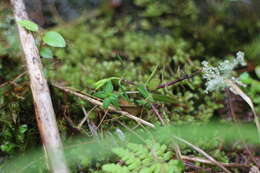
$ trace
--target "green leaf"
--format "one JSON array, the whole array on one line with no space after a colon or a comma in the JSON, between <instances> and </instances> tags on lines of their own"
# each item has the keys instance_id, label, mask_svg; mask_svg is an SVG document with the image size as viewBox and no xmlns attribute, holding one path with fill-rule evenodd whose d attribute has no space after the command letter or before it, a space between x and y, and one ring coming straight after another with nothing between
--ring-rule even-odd
<instances>
[{"instance_id":1,"label":"green leaf","mask_svg":"<svg viewBox=\"0 0 260 173\"><path fill-rule=\"evenodd\" d=\"M7 142L3 142L5 143L0 146L0 150L1 150L8 153L12 151L13 151L13 149L17 146L15 144Z\"/></svg>"},{"instance_id":2,"label":"green leaf","mask_svg":"<svg viewBox=\"0 0 260 173\"><path fill-rule=\"evenodd\" d=\"M137 104L142 105L148 104L147 103L147 101L143 100L136 100Z\"/></svg>"},{"instance_id":3,"label":"green leaf","mask_svg":"<svg viewBox=\"0 0 260 173\"><path fill-rule=\"evenodd\" d=\"M182 173L185 167L183 162L179 160L171 160L168 164L170 167L170 171L168 172L181 173Z\"/></svg>"},{"instance_id":4,"label":"green leaf","mask_svg":"<svg viewBox=\"0 0 260 173\"><path fill-rule=\"evenodd\" d=\"M156 66L153 70L151 74L147 80L145 84L146 85L152 80L155 75L157 70L159 66L160 65L156 65Z\"/></svg>"},{"instance_id":5,"label":"green leaf","mask_svg":"<svg viewBox=\"0 0 260 173\"><path fill-rule=\"evenodd\" d=\"M173 97L163 95L157 94L152 94L153 99L157 101L165 102L166 103L177 103L175 102Z\"/></svg>"},{"instance_id":6,"label":"green leaf","mask_svg":"<svg viewBox=\"0 0 260 173\"><path fill-rule=\"evenodd\" d=\"M109 81L117 79L117 80L121 79L117 77L112 77L108 78L102 79L98 81L94 84L95 89L98 89L103 86Z\"/></svg>"},{"instance_id":7,"label":"green leaf","mask_svg":"<svg viewBox=\"0 0 260 173\"><path fill-rule=\"evenodd\" d=\"M103 106L106 110L108 108L110 104L111 104L117 108L119 108L119 104L118 95L114 94L104 99L103 104Z\"/></svg>"},{"instance_id":8,"label":"green leaf","mask_svg":"<svg viewBox=\"0 0 260 173\"><path fill-rule=\"evenodd\" d=\"M114 94L113 95L109 97L111 104L117 108L119 108L120 105L119 104L118 95Z\"/></svg>"},{"instance_id":9,"label":"green leaf","mask_svg":"<svg viewBox=\"0 0 260 173\"><path fill-rule=\"evenodd\" d=\"M35 32L38 31L38 25L35 23L29 20L21 20L17 21L18 24L28 30L31 31Z\"/></svg>"},{"instance_id":10,"label":"green leaf","mask_svg":"<svg viewBox=\"0 0 260 173\"><path fill-rule=\"evenodd\" d=\"M47 47L44 47L40 49L40 54L42 58L50 58L48 59L53 58L53 54L51 49Z\"/></svg>"},{"instance_id":11,"label":"green leaf","mask_svg":"<svg viewBox=\"0 0 260 173\"><path fill-rule=\"evenodd\" d=\"M255 72L258 78L260 79L260 66L258 66L255 68Z\"/></svg>"},{"instance_id":12,"label":"green leaf","mask_svg":"<svg viewBox=\"0 0 260 173\"><path fill-rule=\"evenodd\" d=\"M137 88L140 93L144 98L148 98L150 94L144 85L141 85Z\"/></svg>"},{"instance_id":13,"label":"green leaf","mask_svg":"<svg viewBox=\"0 0 260 173\"><path fill-rule=\"evenodd\" d=\"M43 41L48 45L54 47L65 47L66 45L66 43L63 37L57 32L54 31L50 31L46 33L45 34L43 37Z\"/></svg>"},{"instance_id":14,"label":"green leaf","mask_svg":"<svg viewBox=\"0 0 260 173\"><path fill-rule=\"evenodd\" d=\"M108 94L113 92L114 88L112 83L111 80L107 82L104 89L105 94Z\"/></svg>"},{"instance_id":15,"label":"green leaf","mask_svg":"<svg viewBox=\"0 0 260 173\"><path fill-rule=\"evenodd\" d=\"M108 93L107 95L104 91L100 91L94 94L95 97L96 95L96 97L104 99L104 98L108 97Z\"/></svg>"},{"instance_id":16,"label":"green leaf","mask_svg":"<svg viewBox=\"0 0 260 173\"><path fill-rule=\"evenodd\" d=\"M103 104L103 108L107 109L109 106L111 102L111 99L107 98L105 100L104 98Z\"/></svg>"},{"instance_id":17,"label":"green leaf","mask_svg":"<svg viewBox=\"0 0 260 173\"><path fill-rule=\"evenodd\" d=\"M157 85L158 87L161 82L160 79L156 78L155 78L151 80L150 81L147 86L150 90L155 90L157 87Z\"/></svg>"},{"instance_id":18,"label":"green leaf","mask_svg":"<svg viewBox=\"0 0 260 173\"><path fill-rule=\"evenodd\" d=\"M20 134L24 134L27 130L28 129L27 125L21 125L19 128L19 132Z\"/></svg>"},{"instance_id":19,"label":"green leaf","mask_svg":"<svg viewBox=\"0 0 260 173\"><path fill-rule=\"evenodd\" d=\"M250 76L249 73L245 72L241 74L240 77L239 77L242 82L246 84L250 84L254 81L253 80Z\"/></svg>"}]
</instances>

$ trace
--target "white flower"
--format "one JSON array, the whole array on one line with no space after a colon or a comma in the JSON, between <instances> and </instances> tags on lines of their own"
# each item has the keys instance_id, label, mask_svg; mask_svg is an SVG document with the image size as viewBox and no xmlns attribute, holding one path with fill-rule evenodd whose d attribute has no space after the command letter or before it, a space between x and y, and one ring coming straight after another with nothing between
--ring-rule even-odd
<instances>
[{"instance_id":1,"label":"white flower","mask_svg":"<svg viewBox=\"0 0 260 173\"><path fill-rule=\"evenodd\" d=\"M207 93L210 91L221 89L223 89L227 87L227 85L225 82L226 79L229 79L233 81L239 85L244 86L239 80L239 79L232 77L232 73L235 67L239 65L246 65L245 61L244 60L244 53L239 51L236 55L236 57L233 61L225 60L224 62L218 63L220 64L216 67L211 66L207 61L203 61L202 64L203 78L207 80L206 85L207 87L205 92Z\"/></svg>"}]
</instances>

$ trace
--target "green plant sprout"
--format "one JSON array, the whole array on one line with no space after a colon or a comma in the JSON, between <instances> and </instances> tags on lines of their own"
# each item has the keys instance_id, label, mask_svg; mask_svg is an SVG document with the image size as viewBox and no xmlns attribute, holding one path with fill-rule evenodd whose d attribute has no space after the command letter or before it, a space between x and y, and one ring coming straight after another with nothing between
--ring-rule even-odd
<instances>
[{"instance_id":1,"label":"green plant sprout","mask_svg":"<svg viewBox=\"0 0 260 173\"><path fill-rule=\"evenodd\" d=\"M103 103L103 107L107 109L110 105L111 104L115 106L115 107L119 107L119 97L120 95L116 93L112 92L114 91L114 89L113 85L110 79L103 88L104 89L100 91L95 94L95 96L100 98L104 99Z\"/></svg>"},{"instance_id":2,"label":"green plant sprout","mask_svg":"<svg viewBox=\"0 0 260 173\"><path fill-rule=\"evenodd\" d=\"M112 163L103 165L102 170L107 173L128 173L132 172L147 173L155 173L168 172L181 173L184 169L184 165L182 161L177 160L173 160L172 157L173 153L171 151L167 151L168 147L164 145L147 140L145 145L140 144L130 143L125 147L120 147L112 149L113 154L114 153L124 162L123 165L118 163L116 164Z\"/></svg>"},{"instance_id":3,"label":"green plant sprout","mask_svg":"<svg viewBox=\"0 0 260 173\"><path fill-rule=\"evenodd\" d=\"M44 34L42 38L43 42L47 45L53 47L58 47L62 48L66 46L66 43L64 39L58 32L53 31L49 31L45 33ZM21 26L28 30L29 31L35 32L39 32L39 28L37 24L29 20L19 20L17 23ZM53 54L51 49L48 47L44 47L40 46L40 56L44 58L53 58Z\"/></svg>"},{"instance_id":4,"label":"green plant sprout","mask_svg":"<svg viewBox=\"0 0 260 173\"><path fill-rule=\"evenodd\" d=\"M220 64L216 67L211 66L207 61L203 61L202 64L203 65L202 70L204 74L203 73L203 78L207 80L206 85L207 87L205 92L207 93L210 91L216 90L220 89L220 90L225 88L228 87L228 82L227 84L226 80L230 80L234 82L239 85L244 86L244 84L238 79L232 76L234 68L238 66L239 65L246 65L245 61L244 60L244 53L239 51L236 55L236 58L231 61L227 60L223 61L225 62L218 63Z\"/></svg>"}]
</instances>

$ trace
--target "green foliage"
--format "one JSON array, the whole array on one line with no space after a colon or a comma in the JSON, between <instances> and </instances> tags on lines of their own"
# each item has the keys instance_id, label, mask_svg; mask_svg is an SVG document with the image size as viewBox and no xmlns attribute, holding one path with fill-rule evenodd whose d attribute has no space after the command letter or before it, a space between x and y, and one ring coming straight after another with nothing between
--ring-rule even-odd
<instances>
[{"instance_id":1,"label":"green foliage","mask_svg":"<svg viewBox=\"0 0 260 173\"><path fill-rule=\"evenodd\" d=\"M141 85L137 88L141 95L146 99L151 96L150 95L150 94L144 85Z\"/></svg>"},{"instance_id":2,"label":"green foliage","mask_svg":"<svg viewBox=\"0 0 260 173\"><path fill-rule=\"evenodd\" d=\"M43 42L48 45L54 47L62 47L62 48L66 46L66 43L63 37L57 32L53 31L49 31L44 34L42 40L43 38ZM18 24L30 31L37 32L38 30L38 25L35 23L29 20L20 20L16 22L18 23ZM40 48L40 56L44 58L53 58L53 54L51 49L47 47L44 47Z\"/></svg>"},{"instance_id":3,"label":"green foliage","mask_svg":"<svg viewBox=\"0 0 260 173\"><path fill-rule=\"evenodd\" d=\"M17 21L18 24L30 31L36 32L37 30L38 32L38 25L35 23L29 20L21 20Z\"/></svg>"},{"instance_id":4,"label":"green foliage","mask_svg":"<svg viewBox=\"0 0 260 173\"><path fill-rule=\"evenodd\" d=\"M107 78L97 81L94 85L95 89L98 89L103 86L108 82L112 80L118 80L121 78L115 77L109 77L111 78Z\"/></svg>"},{"instance_id":5,"label":"green foliage","mask_svg":"<svg viewBox=\"0 0 260 173\"><path fill-rule=\"evenodd\" d=\"M0 138L3 139L0 143L0 150L8 154L14 154L16 150L23 150L23 144L25 139L25 135L28 129L27 125L20 125L20 126L16 128L11 126L5 129L2 129L2 131L0 135Z\"/></svg>"},{"instance_id":6,"label":"green foliage","mask_svg":"<svg viewBox=\"0 0 260 173\"><path fill-rule=\"evenodd\" d=\"M53 31L48 31L50 32L46 32L43 37L43 39L44 43L45 43L50 46L55 47L65 47L66 45L66 43L63 37L57 32Z\"/></svg>"},{"instance_id":7,"label":"green foliage","mask_svg":"<svg viewBox=\"0 0 260 173\"><path fill-rule=\"evenodd\" d=\"M5 15L9 13L8 11L2 11L4 12L0 13L1 20L0 25L0 56L9 55L13 57L18 57L22 54L18 53L20 50L19 44L20 44L16 26L14 25L13 24L14 17Z\"/></svg>"},{"instance_id":8,"label":"green foliage","mask_svg":"<svg viewBox=\"0 0 260 173\"><path fill-rule=\"evenodd\" d=\"M175 36L169 33L156 33L152 35L147 32L139 31L138 32L134 22L129 21L128 17L123 17L114 21L108 17L106 18L98 17L98 19L88 19L88 25L79 24L68 27L64 30L60 27L57 31L62 33L70 43L64 50L60 49L55 51L55 56L59 58L62 62L60 66L54 70L49 70L48 75L49 79L56 80L65 80L68 84L77 88L82 88L91 87L96 88L99 83L103 85L111 76L117 76L123 79L134 82L138 84L147 84L146 88L152 90L161 83L174 80L196 71L201 62L196 59L192 60L188 57L201 53L200 47L192 49L187 41L178 36ZM181 117L182 121L186 119L194 120L191 115L196 115L196 119L202 119L207 120L220 105L211 102L210 96L205 96L203 88L201 88L202 80L196 76L192 82L186 81L176 85L167 90L162 89L155 93L173 100L164 104L173 104L177 106L167 105L167 111L171 120L176 120ZM125 85L127 91L133 91L134 86ZM202 103L200 107L194 106L195 102ZM186 95L190 97L183 97L185 89ZM115 23L113 27L109 27L111 23ZM172 72L166 71L164 69L171 69ZM157 65L159 65L153 74L154 70ZM95 82L101 79L103 81L98 82ZM187 60L191 64L186 64ZM122 27L128 25L130 27ZM198 95L204 97L202 99ZM151 119L153 116L149 116Z\"/></svg>"},{"instance_id":9,"label":"green foliage","mask_svg":"<svg viewBox=\"0 0 260 173\"><path fill-rule=\"evenodd\" d=\"M100 98L104 99L103 103L103 107L106 109L108 108L110 104L111 104L118 108L119 106L119 96L121 96L113 92L114 90L113 84L112 84L111 80L109 80L104 87L103 90L96 93L95 96Z\"/></svg>"},{"instance_id":10,"label":"green foliage","mask_svg":"<svg viewBox=\"0 0 260 173\"><path fill-rule=\"evenodd\" d=\"M41 57L46 58L53 58L53 54L51 49L47 47L44 47L40 49L40 53Z\"/></svg>"},{"instance_id":11,"label":"green foliage","mask_svg":"<svg viewBox=\"0 0 260 173\"><path fill-rule=\"evenodd\" d=\"M258 34L249 44L245 45L244 50L247 55L248 59L249 59L255 64L260 65L260 59L259 61L260 51L260 35Z\"/></svg>"},{"instance_id":12,"label":"green foliage","mask_svg":"<svg viewBox=\"0 0 260 173\"><path fill-rule=\"evenodd\" d=\"M252 78L249 73L245 72L241 74L240 77L241 82L245 83L246 85L245 90L248 95L249 96L251 97L253 102L255 105L256 112L260 112L260 100L259 96L260 92L260 81Z\"/></svg>"},{"instance_id":13,"label":"green foliage","mask_svg":"<svg viewBox=\"0 0 260 173\"><path fill-rule=\"evenodd\" d=\"M119 164L106 164L102 166L102 171L109 173L128 173L132 172L147 173L159 173L163 172L174 173L179 173L183 172L184 168L182 161L176 160L172 160L173 153L167 150L167 145L160 145L159 143L155 143L151 141L146 141L146 145L131 143L127 144L126 148L113 148L113 152L120 158L118 159L123 161L123 164L117 163Z\"/></svg>"}]
</instances>

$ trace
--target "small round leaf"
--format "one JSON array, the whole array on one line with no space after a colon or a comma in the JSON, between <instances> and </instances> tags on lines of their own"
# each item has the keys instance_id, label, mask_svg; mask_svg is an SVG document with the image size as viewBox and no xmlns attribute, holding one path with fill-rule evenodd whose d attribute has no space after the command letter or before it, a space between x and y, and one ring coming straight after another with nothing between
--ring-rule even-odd
<instances>
[{"instance_id":1,"label":"small round leaf","mask_svg":"<svg viewBox=\"0 0 260 173\"><path fill-rule=\"evenodd\" d=\"M54 31L52 31L45 33L45 34L43 38L43 41L48 45L54 47L65 47L66 45L66 43L64 39L59 33Z\"/></svg>"},{"instance_id":2,"label":"small round leaf","mask_svg":"<svg viewBox=\"0 0 260 173\"><path fill-rule=\"evenodd\" d=\"M48 59L53 58L53 54L51 49L47 47L44 47L40 49L40 54L42 58L50 58Z\"/></svg>"},{"instance_id":3,"label":"small round leaf","mask_svg":"<svg viewBox=\"0 0 260 173\"><path fill-rule=\"evenodd\" d=\"M38 31L38 25L35 23L29 20L21 20L17 21L18 24L30 31L34 31L34 32Z\"/></svg>"},{"instance_id":4,"label":"small round leaf","mask_svg":"<svg viewBox=\"0 0 260 173\"><path fill-rule=\"evenodd\" d=\"M255 68L255 72L258 78L260 79L260 66L258 66Z\"/></svg>"}]
</instances>

